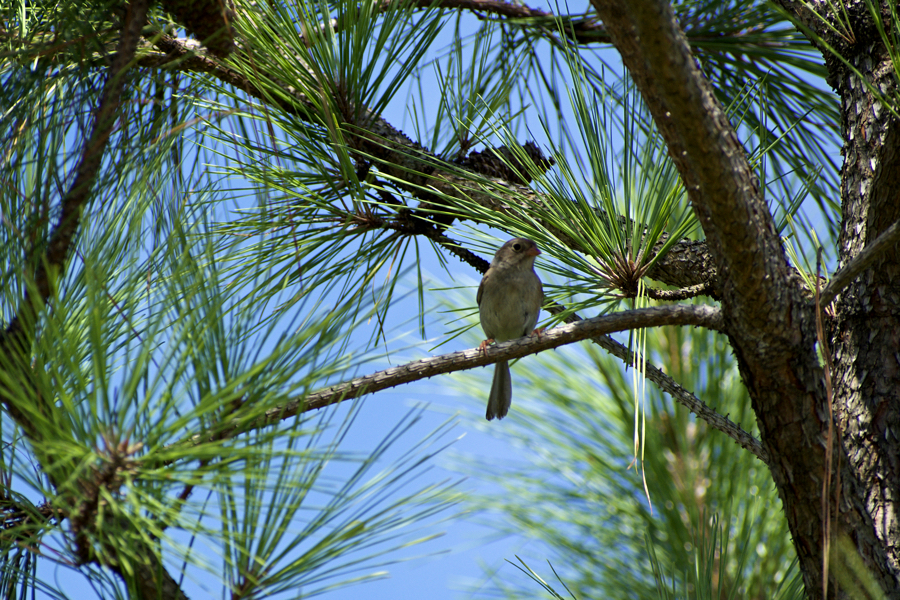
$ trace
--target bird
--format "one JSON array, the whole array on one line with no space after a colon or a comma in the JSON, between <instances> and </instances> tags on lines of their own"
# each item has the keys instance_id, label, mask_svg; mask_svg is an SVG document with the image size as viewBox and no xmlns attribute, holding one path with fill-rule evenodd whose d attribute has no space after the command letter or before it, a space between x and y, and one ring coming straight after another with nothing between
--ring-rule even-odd
<instances>
[{"instance_id":1,"label":"bird","mask_svg":"<svg viewBox=\"0 0 900 600\"><path fill-rule=\"evenodd\" d=\"M543 300L543 291L541 281L534 270L534 260L541 253L534 241L524 238L514 238L502 245L496 253L479 286L476 298L479 309L480 322L487 339L479 345L482 352L492 342L500 343L532 334L536 325ZM506 416L511 405L512 389L508 360L496 363L486 414L487 421Z\"/></svg>"}]
</instances>

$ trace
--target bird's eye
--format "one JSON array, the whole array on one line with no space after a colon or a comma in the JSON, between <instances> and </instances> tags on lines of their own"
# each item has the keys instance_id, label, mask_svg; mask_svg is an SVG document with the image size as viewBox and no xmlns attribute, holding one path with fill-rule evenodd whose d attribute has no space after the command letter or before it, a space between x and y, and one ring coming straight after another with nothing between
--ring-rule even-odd
<instances>
[{"instance_id":1,"label":"bird's eye","mask_svg":"<svg viewBox=\"0 0 900 600\"><path fill-rule=\"evenodd\" d=\"M522 247L523 246L519 243L517 243L513 245L513 249L516 251L520 251Z\"/></svg>"}]
</instances>

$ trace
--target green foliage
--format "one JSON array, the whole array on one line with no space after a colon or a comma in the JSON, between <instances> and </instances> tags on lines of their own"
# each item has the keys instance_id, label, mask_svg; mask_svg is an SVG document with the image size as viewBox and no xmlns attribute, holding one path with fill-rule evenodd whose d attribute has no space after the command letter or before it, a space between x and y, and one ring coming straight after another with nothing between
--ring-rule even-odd
<instances>
[{"instance_id":1,"label":"green foliage","mask_svg":"<svg viewBox=\"0 0 900 600\"><path fill-rule=\"evenodd\" d=\"M146 193L149 178L120 171L128 196L87 222L75 260L52 299L53 311L42 315L30 354L34 367L0 356L0 386L14 392L13 403L32 409L26 415L42 442L29 448L44 469L35 472L19 447L3 459L3 470L22 492L22 507L30 506L28 498L49 497L53 509L74 519L88 494L97 493L97 538L89 540L103 563L111 552L120 560L142 565L141 547L163 545L166 557L190 574L194 568L219 573L223 567L181 539L204 540L230 569L229 584L274 594L302 586L312 591L340 584L340 575L379 559L398 528L426 519L447 506L446 486L427 486L398 498L392 495L432 453L423 447L408 450L395 466L376 470L376 465L417 419L413 414L389 434L375 452L361 457L339 449L357 411L330 410L234 436L228 432L247 428L329 378L341 377L350 363L343 351L360 300L354 298L327 311L313 302L269 317L264 269L240 288L222 279L220 264L229 262L203 213L204 198L185 206L170 198L159 239L148 235L152 205L158 198ZM5 529L4 546L10 552L18 540L33 539L63 558L83 541L67 539L52 541L59 528L32 507L36 519ZM56 409L48 414L28 400L34 395L53 399ZM321 478L327 464L346 464L351 471ZM113 594L98 569L87 567L83 573ZM28 386L9 378L10 374L31 372ZM4 439L18 439L21 434L5 421ZM85 482L114 477L106 486L85 489ZM16 285L5 285L8 306ZM18 570L4 571L11 587Z\"/></svg>"},{"instance_id":2,"label":"green foliage","mask_svg":"<svg viewBox=\"0 0 900 600\"><path fill-rule=\"evenodd\" d=\"M743 579L747 558L753 551L744 540L739 540L736 548L741 554L737 557L729 556L729 533L731 528L720 522L717 516L713 516L707 523L701 522L693 544L685 549L693 559L693 568L678 574L672 573L668 578L660 561L653 541L648 538L648 553L657 587L657 597L667 600L677 598L695 598L699 600L710 600L763 597L782 600L800 600L806 597L796 559L789 566L788 573L767 596L762 596L751 588L747 588Z\"/></svg>"},{"instance_id":3,"label":"green foliage","mask_svg":"<svg viewBox=\"0 0 900 600\"><path fill-rule=\"evenodd\" d=\"M415 97L411 109L415 118L422 117L423 123L415 122L418 140L431 138L430 145L438 155L450 159L458 156L463 157L476 144L491 140L497 133L499 125L506 127L515 123L514 115L508 113L510 95L520 75L523 56L517 57L508 53L504 44L495 43L496 28L481 26L471 35L469 25L460 15L455 19L452 43L444 54L442 63L437 58L433 61L438 87L442 92L436 113L432 115L433 90L426 91L422 82L425 76L422 72L417 82L418 104Z\"/></svg>"},{"instance_id":4,"label":"green foliage","mask_svg":"<svg viewBox=\"0 0 900 600\"><path fill-rule=\"evenodd\" d=\"M193 97L217 98L206 82L136 72L127 87L118 122L66 269L53 272L49 308L37 305L24 352L0 355L0 388L26 421L30 444L8 413L3 414L3 508L12 516L0 537L0 584L10 597L37 591L62 598L68 591L35 565L43 561L78 570L101 596L123 597L126 584L110 572L133 573L156 564L146 549L156 551L174 579L214 575L236 596L292 594L300 587L309 595L379 575L358 573L391 563L391 551L431 539L433 533L414 530L456 501L449 485L410 481L441 446L446 424L420 443L408 441L420 415L411 412L368 454L343 449L359 405L281 421L271 417L312 389L341 378L358 365L350 336L377 308L364 294L342 294L339 277L326 271L315 278L317 296L296 293L277 276L269 257L216 221L219 206L230 197L227 183L206 166L222 148L205 136L206 121ZM23 294L38 295L29 276L59 218L61 202L84 150L105 72L93 69L93 54L59 68L50 61L29 62L46 49L36 11L28 11L21 30L32 37L5 40L16 45L0 65L4 159L0 168L0 258L5 266L0 283L0 319L6 326L21 311ZM101 24L92 14L78 14L86 31ZM368 73L373 86L380 86L387 72ZM76 19L74 14L57 11L53 19Z\"/></svg>"}]
</instances>

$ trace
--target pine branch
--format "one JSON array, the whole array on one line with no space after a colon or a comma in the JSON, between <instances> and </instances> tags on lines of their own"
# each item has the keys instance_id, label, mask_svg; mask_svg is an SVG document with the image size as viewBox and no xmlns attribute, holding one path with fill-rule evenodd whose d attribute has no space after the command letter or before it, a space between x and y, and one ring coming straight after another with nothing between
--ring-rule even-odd
<instances>
[{"instance_id":1,"label":"pine branch","mask_svg":"<svg viewBox=\"0 0 900 600\"><path fill-rule=\"evenodd\" d=\"M230 428L226 426L215 435L215 439L224 439L252 430L258 429L312 410L316 410L346 400L437 375L470 369L495 363L502 360L512 360L600 335L619 331L666 325L693 325L721 331L723 326L718 307L687 305L668 305L620 312L579 321L547 330L538 335L528 336L489 347L484 350L473 349L427 358L373 373L314 392L280 407L269 410L264 417Z\"/></svg>"},{"instance_id":2,"label":"pine branch","mask_svg":"<svg viewBox=\"0 0 900 600\"><path fill-rule=\"evenodd\" d=\"M15 399L20 393L9 395L0 390L0 398L16 422L25 432L34 446L40 447L43 434L28 416L34 409L46 413L58 409L38 394L30 384L29 345L27 341L37 308L46 304L51 294L51 282L55 274L63 271L80 224L85 205L89 202L116 119L120 113L121 99L127 72L132 63L146 19L149 5L148 0L133 0L124 5L123 25L117 50L111 61L106 80L94 113L90 134L84 142L72 185L61 201L60 216L50 235L42 254L25 262L35 265L30 284L18 308L18 312L0 336L0 355L20 357L5 364L20 372L5 374L13 381L18 379L32 392L28 406L20 406ZM120 464L111 462L105 470L88 472L77 481L87 492L84 497L71 499L76 506L69 516L75 540L75 553L82 562L93 562L117 573L136 597L148 600L161 597L177 599L186 598L180 587L163 567L156 548L127 548L128 562L122 560L116 527L127 528L132 524L126 520L115 524L108 514L103 524L105 531L99 531L97 513L102 493L119 485ZM57 489L63 486L49 466L45 465L45 472ZM104 551L98 554L95 541L99 542ZM134 556L141 556L141 561L129 560ZM69 481L67 489L74 489Z\"/></svg>"},{"instance_id":3,"label":"pine branch","mask_svg":"<svg viewBox=\"0 0 900 600\"><path fill-rule=\"evenodd\" d=\"M390 177L393 184L416 196L428 195L432 199L436 195L449 199L464 196L501 213L514 211L520 201L543 205L542 196L530 188L496 178L468 172L461 167L448 164L415 142L380 116L368 114L365 129L356 128L354 134L347 133L347 141L362 160L375 162L381 171ZM206 73L267 103L273 102L272 97L239 72L224 65L192 40L178 39L160 33L155 43L166 55L145 57L140 64L150 67L175 67L181 70ZM681 240L647 273L651 278L679 288L704 285L713 293L716 273L704 241ZM316 110L315 104L304 95L291 88L284 88L291 100L279 99L273 100L282 111L305 119ZM567 246L576 248L574 241L549 223L541 223ZM498 202L496 198L497 189L507 190L508 202ZM492 193L485 192L485 183L493 188Z\"/></svg>"},{"instance_id":4,"label":"pine branch","mask_svg":"<svg viewBox=\"0 0 900 600\"><path fill-rule=\"evenodd\" d=\"M61 201L60 214L41 256L31 257L25 264L35 264L29 287L19 305L18 311L0 336L0 354L10 356L22 354L27 346L25 342L26 324L34 320L34 305L44 305L51 294L51 281L55 273L63 272L85 206L90 198L115 121L120 109L120 100L125 81L125 73L134 57L147 11L146 0L138 0L127 5L126 18L119 44L108 71L108 76L95 111L90 135L84 142L72 185ZM27 411L20 410L6 394L0 396L12 415L34 442L42 437L27 416ZM33 297L32 290L37 291L37 298ZM44 406L44 410L52 410L51 406Z\"/></svg>"},{"instance_id":5,"label":"pine branch","mask_svg":"<svg viewBox=\"0 0 900 600\"><path fill-rule=\"evenodd\" d=\"M691 305L670 305L629 311L582 320L570 315L571 323L545 331L539 336L530 336L489 347L484 351L472 349L424 359L373 373L317 391L280 407L269 410L264 417L235 427L223 427L214 437L217 441L277 423L303 413L400 385L442 374L488 365L503 360L518 358L585 339L589 339L630 365L634 359L632 351L604 334L625 330L666 325L693 325L721 331L722 325L719 308ZM647 364L646 377L712 427L726 434L765 463L769 457L760 442L736 424L718 413L653 365Z\"/></svg>"},{"instance_id":6,"label":"pine branch","mask_svg":"<svg viewBox=\"0 0 900 600\"><path fill-rule=\"evenodd\" d=\"M668 290L653 288L647 288L647 293L648 297L655 300L668 301L679 301L706 295L710 296L714 294L709 283L705 283L673 290Z\"/></svg>"}]
</instances>

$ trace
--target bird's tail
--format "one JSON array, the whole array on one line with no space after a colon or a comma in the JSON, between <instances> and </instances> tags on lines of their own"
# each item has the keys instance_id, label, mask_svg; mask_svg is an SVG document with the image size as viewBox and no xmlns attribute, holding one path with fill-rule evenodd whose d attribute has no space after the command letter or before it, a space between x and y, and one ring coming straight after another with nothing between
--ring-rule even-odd
<instances>
[{"instance_id":1,"label":"bird's tail","mask_svg":"<svg viewBox=\"0 0 900 600\"><path fill-rule=\"evenodd\" d=\"M486 413L486 419L491 421L494 417L501 419L506 416L511 405L512 390L509 366L508 361L496 362L492 386Z\"/></svg>"}]
</instances>

